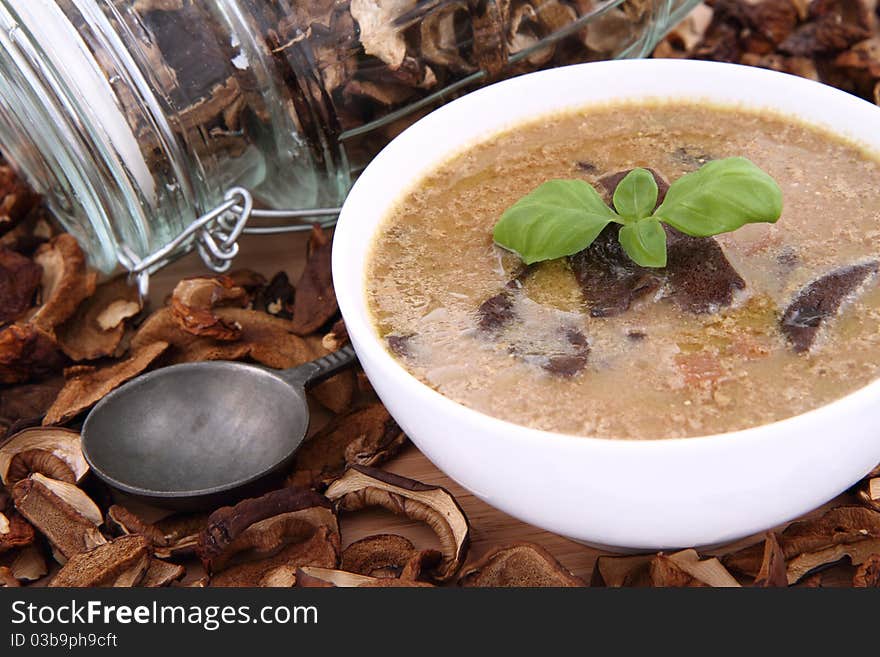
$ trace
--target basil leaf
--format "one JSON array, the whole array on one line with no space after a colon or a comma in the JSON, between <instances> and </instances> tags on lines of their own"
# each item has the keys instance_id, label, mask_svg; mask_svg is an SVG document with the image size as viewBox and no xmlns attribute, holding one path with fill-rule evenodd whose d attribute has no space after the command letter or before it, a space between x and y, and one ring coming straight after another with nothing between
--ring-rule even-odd
<instances>
[{"instance_id":1,"label":"basil leaf","mask_svg":"<svg viewBox=\"0 0 880 657\"><path fill-rule=\"evenodd\" d=\"M644 168L636 168L629 172L618 184L613 195L613 202L615 210L625 219L634 221L651 215L655 207L658 196L658 187L653 175Z\"/></svg>"},{"instance_id":2,"label":"basil leaf","mask_svg":"<svg viewBox=\"0 0 880 657\"><path fill-rule=\"evenodd\" d=\"M698 170L682 177L672 183L662 204L654 213L655 217L686 234L697 237L706 237L735 230L748 223L763 222L775 223L782 213L782 193L775 181L766 173L747 159L736 157L709 162Z\"/></svg>"},{"instance_id":3,"label":"basil leaf","mask_svg":"<svg viewBox=\"0 0 880 657\"><path fill-rule=\"evenodd\" d=\"M665 267L667 263L666 238L665 230L659 220L654 217L647 217L621 227L618 235L618 239L625 252L635 262L644 267Z\"/></svg>"},{"instance_id":4,"label":"basil leaf","mask_svg":"<svg viewBox=\"0 0 880 657\"><path fill-rule=\"evenodd\" d=\"M592 243L609 222L620 219L605 203L593 187L584 181L556 179L546 182L508 208L494 228L493 238L497 244L518 254L525 264L567 256L581 251Z\"/></svg>"}]
</instances>

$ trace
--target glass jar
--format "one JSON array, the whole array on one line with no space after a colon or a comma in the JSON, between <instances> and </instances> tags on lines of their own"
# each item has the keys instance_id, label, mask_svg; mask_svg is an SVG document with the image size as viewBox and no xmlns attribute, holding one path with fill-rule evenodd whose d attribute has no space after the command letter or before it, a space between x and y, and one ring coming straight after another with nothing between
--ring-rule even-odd
<instances>
[{"instance_id":1,"label":"glass jar","mask_svg":"<svg viewBox=\"0 0 880 657\"><path fill-rule=\"evenodd\" d=\"M339 205L358 171L397 133L434 107L480 85L531 70L597 59L643 56L698 0L233 0L0 0L0 143L6 156L42 195L65 227L79 239L94 265L108 272L120 263L129 268L168 245L195 220L223 202L230 187L246 188L261 205L279 208L313 208ZM200 235L194 232L179 244L184 250ZM228 224L224 236L233 242L235 229Z\"/></svg>"}]
</instances>

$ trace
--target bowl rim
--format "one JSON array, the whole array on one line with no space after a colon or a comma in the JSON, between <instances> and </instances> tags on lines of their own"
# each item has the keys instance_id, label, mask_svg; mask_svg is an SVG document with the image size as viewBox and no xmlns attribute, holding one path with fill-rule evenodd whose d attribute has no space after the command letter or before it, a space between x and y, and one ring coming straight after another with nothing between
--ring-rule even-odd
<instances>
[{"instance_id":1,"label":"bowl rim","mask_svg":"<svg viewBox=\"0 0 880 657\"><path fill-rule=\"evenodd\" d=\"M500 91L520 88L525 92L536 77L589 75L602 69L617 75L625 75L631 69L654 69L654 75L662 76L671 73L705 76L717 74L748 77L812 94L821 94L838 104L847 104L864 112L868 107L880 117L880 108L860 98L825 84L775 71L737 64L692 60L666 59L634 59L584 63L535 72L500 81L466 94L429 113L404 130L375 157L358 178L343 205L335 231L332 268L339 305L356 349L362 351L399 385L407 386L410 391L445 414L457 414L477 428L489 426L505 431L509 439L557 442L613 452L675 451L692 452L750 442L762 442L787 429L795 433L806 431L820 418L852 413L880 397L880 377L842 397L802 413L771 422L733 431L688 437L617 438L562 433L533 428L486 414L447 397L413 375L386 349L369 317L362 318L355 302L355 297L365 297L365 267L354 273L346 257L350 249L368 251L390 208L421 180L426 172L477 144L507 131L514 125L591 105L584 103L552 109L512 122L499 121L493 129L477 140L459 143L446 150L441 158L432 158L407 185L403 185L381 209L381 217L370 231L367 239L354 240L362 191L382 174L376 173L399 152L410 148L421 134L446 121L449 116L483 104ZM853 143L864 127L852 134L797 116L801 123L822 129ZM774 104L761 99L743 100L741 106L752 109L774 109ZM738 104L705 97L706 103L732 107ZM674 96L670 93L669 100L702 100L695 95ZM611 96L594 104L614 104ZM776 104L776 114L785 114ZM621 102L640 102L628 99Z\"/></svg>"}]
</instances>

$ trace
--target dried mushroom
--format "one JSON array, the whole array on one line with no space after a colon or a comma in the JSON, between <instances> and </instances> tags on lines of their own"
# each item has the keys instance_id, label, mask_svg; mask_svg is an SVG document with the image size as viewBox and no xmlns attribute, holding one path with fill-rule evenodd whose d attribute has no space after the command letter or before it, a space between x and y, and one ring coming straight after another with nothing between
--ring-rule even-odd
<instances>
[{"instance_id":1,"label":"dried mushroom","mask_svg":"<svg viewBox=\"0 0 880 657\"><path fill-rule=\"evenodd\" d=\"M371 466L380 464L395 455L406 442L406 436L382 404L377 402L336 417L304 443L297 453L293 473L287 478L288 485L324 488L342 475L346 467L354 464Z\"/></svg>"},{"instance_id":2,"label":"dried mushroom","mask_svg":"<svg viewBox=\"0 0 880 657\"><path fill-rule=\"evenodd\" d=\"M285 488L267 494L261 497L242 501L233 507L223 507L210 515L207 527L200 533L197 553L207 571L212 574L211 586L257 586L272 572L283 566L320 565L335 567L339 554L339 531L335 516L328 500L315 492L304 489Z\"/></svg>"},{"instance_id":3,"label":"dried mushroom","mask_svg":"<svg viewBox=\"0 0 880 657\"><path fill-rule=\"evenodd\" d=\"M333 325L330 331L322 339L322 345L327 351L332 352L337 350L349 343L349 338L344 320L338 319Z\"/></svg>"},{"instance_id":4,"label":"dried mushroom","mask_svg":"<svg viewBox=\"0 0 880 657\"><path fill-rule=\"evenodd\" d=\"M420 482L374 468L360 465L353 465L327 489L326 494L339 511L354 511L373 506L380 506L394 513L424 522L430 526L439 538L443 559L437 567L425 574L438 582L446 581L453 577L463 562L469 546L469 523L464 513L452 495L442 487L426 485Z\"/></svg>"},{"instance_id":5,"label":"dried mushroom","mask_svg":"<svg viewBox=\"0 0 880 657\"><path fill-rule=\"evenodd\" d=\"M592 573L590 585L594 587L646 587L651 585L649 567L654 555L612 556L602 555L597 558Z\"/></svg>"},{"instance_id":6,"label":"dried mushroom","mask_svg":"<svg viewBox=\"0 0 880 657\"><path fill-rule=\"evenodd\" d=\"M199 535L207 524L208 515L202 514L181 514L169 516L154 523L148 523L126 508L118 505L113 505L108 510L106 516L106 524L114 533L128 535L135 534L144 536L150 543L155 556L160 559L176 559L189 556L195 553Z\"/></svg>"},{"instance_id":7,"label":"dried mushroom","mask_svg":"<svg viewBox=\"0 0 880 657\"><path fill-rule=\"evenodd\" d=\"M142 536L123 536L87 551L72 556L50 582L50 587L131 587L140 583L151 564L149 543Z\"/></svg>"},{"instance_id":8,"label":"dried mushroom","mask_svg":"<svg viewBox=\"0 0 880 657\"><path fill-rule=\"evenodd\" d=\"M101 511L83 491L71 484L54 480L36 473L16 483L12 490L16 508L26 519L48 539L55 549L56 559L63 560L107 542L98 528L102 523Z\"/></svg>"},{"instance_id":9,"label":"dried mushroom","mask_svg":"<svg viewBox=\"0 0 880 657\"><path fill-rule=\"evenodd\" d=\"M125 322L139 313L142 307L136 287L129 284L124 276L120 276L97 286L95 292L81 303L71 317L55 329L55 336L59 345L67 356L76 361L91 360L116 354L125 333Z\"/></svg>"},{"instance_id":10,"label":"dried mushroom","mask_svg":"<svg viewBox=\"0 0 880 657\"><path fill-rule=\"evenodd\" d=\"M305 268L296 286L296 298L292 321L294 334L305 335L314 332L329 321L339 310L332 281L331 268L331 240L317 224L313 229L308 242L308 256Z\"/></svg>"},{"instance_id":11,"label":"dried mushroom","mask_svg":"<svg viewBox=\"0 0 880 657\"><path fill-rule=\"evenodd\" d=\"M43 330L32 324L10 325L0 330L0 384L15 384L44 376L60 369L64 361L53 338Z\"/></svg>"},{"instance_id":12,"label":"dried mushroom","mask_svg":"<svg viewBox=\"0 0 880 657\"><path fill-rule=\"evenodd\" d=\"M785 557L781 547L774 532L768 532L765 539L763 556L761 566L755 578L754 586L759 587L784 587L788 586Z\"/></svg>"},{"instance_id":13,"label":"dried mushroom","mask_svg":"<svg viewBox=\"0 0 880 657\"><path fill-rule=\"evenodd\" d=\"M240 339L241 335L241 326L217 316L213 312L214 308L226 306L244 307L248 301L247 290L237 285L229 276L214 276L184 279L174 288L170 304L172 316L182 331L198 336L205 336L224 341Z\"/></svg>"},{"instance_id":14,"label":"dried mushroom","mask_svg":"<svg viewBox=\"0 0 880 657\"><path fill-rule=\"evenodd\" d=\"M32 260L12 250L0 247L0 325L14 321L23 315L31 306L37 289L42 279L42 268Z\"/></svg>"},{"instance_id":15,"label":"dried mushroom","mask_svg":"<svg viewBox=\"0 0 880 657\"><path fill-rule=\"evenodd\" d=\"M13 587L19 587L20 585L18 581L12 573L10 568L3 566L0 569L0 588Z\"/></svg>"},{"instance_id":16,"label":"dried mushroom","mask_svg":"<svg viewBox=\"0 0 880 657\"><path fill-rule=\"evenodd\" d=\"M880 512L880 476L874 476L864 480L861 484L857 493L860 500L866 505L876 511Z\"/></svg>"},{"instance_id":17,"label":"dried mushroom","mask_svg":"<svg viewBox=\"0 0 880 657\"><path fill-rule=\"evenodd\" d=\"M120 385L145 371L168 347L167 342L154 342L132 352L131 356L125 360L101 367L81 366L70 368L66 371L67 381L53 404L47 411L43 421L44 426L65 423L89 408Z\"/></svg>"},{"instance_id":18,"label":"dried mushroom","mask_svg":"<svg viewBox=\"0 0 880 657\"><path fill-rule=\"evenodd\" d=\"M399 578L405 580L417 580L423 572L437 566L442 557L441 553L434 550L419 550L405 537L389 534L380 534L366 537L351 544L342 552L341 565L342 570L375 578Z\"/></svg>"},{"instance_id":19,"label":"dried mushroom","mask_svg":"<svg viewBox=\"0 0 880 657\"><path fill-rule=\"evenodd\" d=\"M164 587L169 586L174 582L181 580L186 574L185 568L179 565L152 558L150 560L141 580L137 585L144 587Z\"/></svg>"},{"instance_id":20,"label":"dried mushroom","mask_svg":"<svg viewBox=\"0 0 880 657\"><path fill-rule=\"evenodd\" d=\"M18 551L14 559L9 567L12 574L19 582L31 582L39 580L48 573L48 566L41 550L37 545L30 545Z\"/></svg>"},{"instance_id":21,"label":"dried mushroom","mask_svg":"<svg viewBox=\"0 0 880 657\"><path fill-rule=\"evenodd\" d=\"M356 389L355 375L350 367L309 388L308 393L323 406L335 414L343 413L350 408L353 401ZM316 359L327 355L332 352L324 347L322 341L317 335L304 338L312 353L311 359Z\"/></svg>"},{"instance_id":22,"label":"dried mushroom","mask_svg":"<svg viewBox=\"0 0 880 657\"><path fill-rule=\"evenodd\" d=\"M329 588L338 587L367 588L396 587L407 588L424 587L433 588L431 584L416 581L409 579L403 579L383 577L372 577L336 569L314 566L304 566L297 569L296 574L296 586L303 588Z\"/></svg>"},{"instance_id":23,"label":"dried mushroom","mask_svg":"<svg viewBox=\"0 0 880 657\"><path fill-rule=\"evenodd\" d=\"M63 377L58 375L39 382L17 385L4 389L0 399L0 435L2 435L3 427L8 425L7 435L11 435L25 424L32 426L40 423L42 417L57 396L64 383Z\"/></svg>"},{"instance_id":24,"label":"dried mushroom","mask_svg":"<svg viewBox=\"0 0 880 657\"><path fill-rule=\"evenodd\" d=\"M586 586L585 582L568 571L548 552L540 546L529 543L519 543L491 550L478 562L467 568L458 581L459 586L468 587L581 587Z\"/></svg>"},{"instance_id":25,"label":"dried mushroom","mask_svg":"<svg viewBox=\"0 0 880 657\"><path fill-rule=\"evenodd\" d=\"M6 486L10 486L34 473L39 473L52 479L72 484L79 483L90 469L82 453L80 435L75 431L59 428L32 428L23 430L9 438L0 447L0 479Z\"/></svg>"},{"instance_id":26,"label":"dried mushroom","mask_svg":"<svg viewBox=\"0 0 880 657\"><path fill-rule=\"evenodd\" d=\"M816 568L848 557L855 566L862 563L873 553L880 551L880 512L858 506L845 506L832 509L817 518L793 523L777 537L785 559L788 584L793 584ZM726 556L724 562L727 567L752 576L757 575L763 562L764 544L760 543Z\"/></svg>"},{"instance_id":27,"label":"dried mushroom","mask_svg":"<svg viewBox=\"0 0 880 657\"><path fill-rule=\"evenodd\" d=\"M51 331L73 315L80 303L95 292L96 284L96 273L88 270L85 256L74 238L68 234L61 234L39 248L33 260L42 267L42 304L29 321L44 331Z\"/></svg>"},{"instance_id":28,"label":"dried mushroom","mask_svg":"<svg viewBox=\"0 0 880 657\"><path fill-rule=\"evenodd\" d=\"M866 559L857 569L853 577L853 587L860 588L875 588L880 587L880 553L875 553Z\"/></svg>"},{"instance_id":29,"label":"dried mushroom","mask_svg":"<svg viewBox=\"0 0 880 657\"><path fill-rule=\"evenodd\" d=\"M20 222L36 204L39 198L21 178L16 173L5 161L0 164L0 235L6 233Z\"/></svg>"},{"instance_id":30,"label":"dried mushroom","mask_svg":"<svg viewBox=\"0 0 880 657\"><path fill-rule=\"evenodd\" d=\"M655 587L739 587L740 585L726 569L717 558L701 559L698 553L692 549L687 549L670 555L658 554L651 562L649 568L651 585Z\"/></svg>"},{"instance_id":31,"label":"dried mushroom","mask_svg":"<svg viewBox=\"0 0 880 657\"><path fill-rule=\"evenodd\" d=\"M34 528L20 515L14 511L0 512L0 554L4 553L11 550L25 547L31 545L35 539L35 535Z\"/></svg>"}]
</instances>

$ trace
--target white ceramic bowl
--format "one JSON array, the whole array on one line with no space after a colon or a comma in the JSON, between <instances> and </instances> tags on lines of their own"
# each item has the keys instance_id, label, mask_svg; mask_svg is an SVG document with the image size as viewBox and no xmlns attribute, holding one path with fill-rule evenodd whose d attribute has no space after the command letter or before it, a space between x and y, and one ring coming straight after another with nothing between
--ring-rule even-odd
<instances>
[{"instance_id":1,"label":"white ceramic bowl","mask_svg":"<svg viewBox=\"0 0 880 657\"><path fill-rule=\"evenodd\" d=\"M333 261L335 288L347 328L365 371L387 408L414 442L435 465L486 502L528 523L588 543L631 549L654 549L717 544L758 532L801 515L839 494L880 462L880 380L828 406L777 423L726 434L678 440L619 441L542 432L492 418L447 399L409 374L386 350L371 323L365 299L365 258L374 234L392 204L424 174L466 146L537 116L616 100L682 97L772 110L832 129L880 152L880 108L828 86L770 71L727 64L670 60L633 60L585 64L526 75L478 90L431 113L396 138L364 171L345 202L335 235Z\"/></svg>"}]
</instances>

